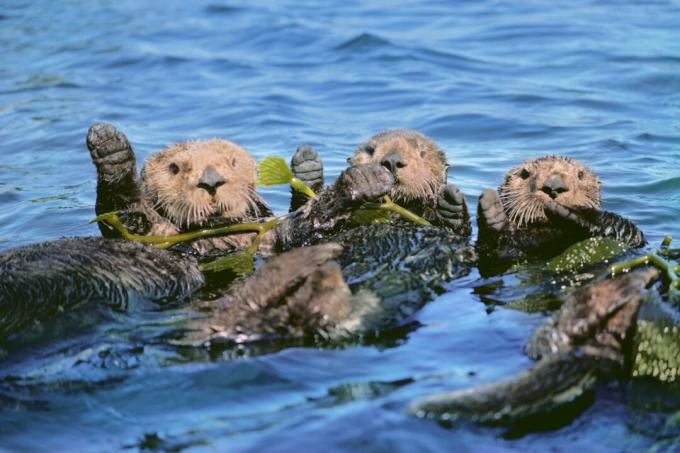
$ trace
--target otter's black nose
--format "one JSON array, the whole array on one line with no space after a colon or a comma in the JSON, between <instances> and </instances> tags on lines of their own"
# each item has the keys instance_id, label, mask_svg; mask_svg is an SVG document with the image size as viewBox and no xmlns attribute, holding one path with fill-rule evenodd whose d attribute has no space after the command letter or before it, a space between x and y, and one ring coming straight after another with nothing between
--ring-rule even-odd
<instances>
[{"instance_id":1,"label":"otter's black nose","mask_svg":"<svg viewBox=\"0 0 680 453\"><path fill-rule=\"evenodd\" d=\"M384 156L380 163L394 174L398 168L402 168L406 166L406 162L403 159L399 151L393 150Z\"/></svg>"},{"instance_id":2,"label":"otter's black nose","mask_svg":"<svg viewBox=\"0 0 680 453\"><path fill-rule=\"evenodd\" d=\"M201 188L205 190L211 195L215 195L217 188L225 183L223 177L211 166L205 167L205 169L197 185L197 187Z\"/></svg>"},{"instance_id":3,"label":"otter's black nose","mask_svg":"<svg viewBox=\"0 0 680 453\"><path fill-rule=\"evenodd\" d=\"M566 183L563 178L558 175L553 174L546 180L541 188L541 190L547 194L553 199L554 199L561 193L567 192L569 189Z\"/></svg>"}]
</instances>

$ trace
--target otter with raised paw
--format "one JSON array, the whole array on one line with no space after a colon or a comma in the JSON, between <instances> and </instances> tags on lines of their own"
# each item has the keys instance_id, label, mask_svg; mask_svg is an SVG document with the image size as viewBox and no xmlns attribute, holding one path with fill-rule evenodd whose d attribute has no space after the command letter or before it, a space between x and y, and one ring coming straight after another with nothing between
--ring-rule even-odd
<instances>
[{"instance_id":1,"label":"otter with raised paw","mask_svg":"<svg viewBox=\"0 0 680 453\"><path fill-rule=\"evenodd\" d=\"M444 153L432 140L417 131L402 129L396 129L377 134L356 149L352 157L348 158L348 162L351 166L370 163L378 164L386 168L397 181L388 195L397 203L435 225L450 228L461 234L470 235L471 227L467 207L463 194L456 185L447 183L448 162ZM315 190L323 184L322 163L314 148L302 145L292 159L293 174Z\"/></svg>"},{"instance_id":2,"label":"otter with raised paw","mask_svg":"<svg viewBox=\"0 0 680 453\"><path fill-rule=\"evenodd\" d=\"M150 156L145 163L139 177L136 173L135 155L126 137L113 126L99 122L90 127L87 136L87 146L97 170L97 198L95 210L98 215L116 210L127 229L136 234L165 236L202 228L256 221L271 215L271 211L255 190L256 175L256 161L246 150L231 142L217 139L174 144ZM189 250L201 255L212 251L225 252L246 248L253 240L253 232L220 237L195 240L189 244ZM118 237L118 233L105 223L99 222L100 229L105 237Z\"/></svg>"},{"instance_id":3,"label":"otter with raised paw","mask_svg":"<svg viewBox=\"0 0 680 453\"><path fill-rule=\"evenodd\" d=\"M251 245L255 233L249 233L195 240L179 251L164 251L152 246L128 241L99 238L68 238L20 247L0 254L0 310L4 315L0 330L0 336L16 331L27 322L45 320L58 311L86 302L100 302L116 307L123 307L133 298L155 301L181 299L191 294L204 284L205 278L199 270L197 259L243 249ZM175 144L149 157L139 178L136 173L135 155L126 137L111 125L101 123L91 126L87 135L87 146L97 170L97 199L95 209L98 214L116 211L128 229L139 235L171 235L201 227L257 220L272 213L255 191L256 169L255 161L247 151L228 141L216 140ZM117 238L119 233L101 221L100 229L106 238Z\"/></svg>"},{"instance_id":4,"label":"otter with raised paw","mask_svg":"<svg viewBox=\"0 0 680 453\"><path fill-rule=\"evenodd\" d=\"M600 209L600 181L592 171L575 160L560 156L549 156L527 161L509 171L498 191L486 188L478 200L478 236L477 247L482 263L498 261L516 261L528 258L547 258L558 254L571 244L590 237L599 236L616 239L632 247L640 247L645 244L644 235L632 222L617 215Z\"/></svg>"}]
</instances>

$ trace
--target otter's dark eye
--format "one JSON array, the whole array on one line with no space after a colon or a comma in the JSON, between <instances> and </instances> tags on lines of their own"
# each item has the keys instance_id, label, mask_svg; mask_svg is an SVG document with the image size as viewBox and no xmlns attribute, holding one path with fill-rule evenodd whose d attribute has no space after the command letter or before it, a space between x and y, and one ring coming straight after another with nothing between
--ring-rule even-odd
<instances>
[{"instance_id":1,"label":"otter's dark eye","mask_svg":"<svg viewBox=\"0 0 680 453\"><path fill-rule=\"evenodd\" d=\"M374 146L370 145L366 145L365 147L364 145L364 150L367 154L372 155L374 154L375 150Z\"/></svg>"},{"instance_id":2,"label":"otter's dark eye","mask_svg":"<svg viewBox=\"0 0 680 453\"><path fill-rule=\"evenodd\" d=\"M579 179L583 179L584 175L585 175L584 172L585 171L580 170L582 171L579 171L577 176L578 176Z\"/></svg>"},{"instance_id":3,"label":"otter's dark eye","mask_svg":"<svg viewBox=\"0 0 680 453\"><path fill-rule=\"evenodd\" d=\"M178 165L175 163L171 163L169 166L169 170L175 175L179 173L180 170Z\"/></svg>"},{"instance_id":4,"label":"otter's dark eye","mask_svg":"<svg viewBox=\"0 0 680 453\"><path fill-rule=\"evenodd\" d=\"M530 172L525 168L523 168L519 174L519 175L522 179L526 179L530 176Z\"/></svg>"},{"instance_id":5,"label":"otter's dark eye","mask_svg":"<svg viewBox=\"0 0 680 453\"><path fill-rule=\"evenodd\" d=\"M423 158L425 157L425 150L421 150L420 153L420 157Z\"/></svg>"},{"instance_id":6,"label":"otter's dark eye","mask_svg":"<svg viewBox=\"0 0 680 453\"><path fill-rule=\"evenodd\" d=\"M234 157L231 162L231 166L234 167L236 163L236 157Z\"/></svg>"}]
</instances>

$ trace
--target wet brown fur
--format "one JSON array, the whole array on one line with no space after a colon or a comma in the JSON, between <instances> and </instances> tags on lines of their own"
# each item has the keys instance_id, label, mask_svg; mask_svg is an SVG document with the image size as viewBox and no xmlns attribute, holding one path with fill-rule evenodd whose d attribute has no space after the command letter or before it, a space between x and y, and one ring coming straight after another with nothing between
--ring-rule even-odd
<instances>
[{"instance_id":1,"label":"wet brown fur","mask_svg":"<svg viewBox=\"0 0 680 453\"><path fill-rule=\"evenodd\" d=\"M149 235L170 235L197 229L210 221L218 225L259 219L264 213L259 208L265 204L255 190L257 174L255 159L244 149L232 142L218 139L204 141L184 142L171 145L147 159L141 173L141 191L143 199L159 213L164 221L154 222ZM248 233L195 241L192 246L202 253L214 248L225 249L244 248L251 244L253 234ZM224 184L218 187L213 195L198 186L203 171L210 166L224 178Z\"/></svg>"},{"instance_id":2,"label":"wet brown fur","mask_svg":"<svg viewBox=\"0 0 680 453\"><path fill-rule=\"evenodd\" d=\"M234 219L260 215L257 201L261 201L255 191L256 173L256 162L246 150L231 142L224 140L214 140L179 143L172 145L152 156L147 160L142 170L142 189L144 198L160 211L172 224L181 229L193 225L201 224L209 218ZM197 186L204 170L209 166L215 169L224 179L224 184L217 188L215 195L211 195L205 190Z\"/></svg>"},{"instance_id":3,"label":"wet brown fur","mask_svg":"<svg viewBox=\"0 0 680 453\"><path fill-rule=\"evenodd\" d=\"M500 197L504 206L509 221L517 227L524 227L534 223L548 222L544 210L546 203L555 202L568 208L589 208L598 209L600 205L600 190L601 184L597 176L585 166L573 159L561 156L547 156L541 158L528 160L509 171L506 175L504 182L499 189ZM558 195L554 200L541 190L545 182L553 175L559 176L566 184L568 190Z\"/></svg>"},{"instance_id":4,"label":"wet brown fur","mask_svg":"<svg viewBox=\"0 0 680 453\"><path fill-rule=\"evenodd\" d=\"M380 163L390 153L396 151L400 154L405 164L402 168L397 169L395 173L396 183L390 194L394 201L408 202L415 200L422 200L433 204L446 183L448 166L446 156L434 142L423 134L412 130L398 129L383 132L374 136L365 143L359 146L352 157L347 160L350 165L369 163Z\"/></svg>"}]
</instances>

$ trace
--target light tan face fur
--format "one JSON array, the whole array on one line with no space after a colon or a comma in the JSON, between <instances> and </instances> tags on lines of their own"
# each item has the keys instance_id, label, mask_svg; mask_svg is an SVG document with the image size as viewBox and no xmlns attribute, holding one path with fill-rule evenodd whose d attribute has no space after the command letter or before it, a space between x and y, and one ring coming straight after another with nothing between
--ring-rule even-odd
<instances>
[{"instance_id":1,"label":"light tan face fur","mask_svg":"<svg viewBox=\"0 0 680 453\"><path fill-rule=\"evenodd\" d=\"M509 171L506 175L505 180L500 189L500 196L510 221L522 227L535 222L548 221L544 211L545 204L552 201L564 206L572 208L600 208L600 181L594 173L578 162L569 158L560 156L548 156L527 161Z\"/></svg>"},{"instance_id":2,"label":"light tan face fur","mask_svg":"<svg viewBox=\"0 0 680 453\"><path fill-rule=\"evenodd\" d=\"M434 200L440 190L446 183L446 176L448 165L444 154L435 143L421 133L409 130L391 130L373 136L368 142L360 146L348 161L351 165L374 162L382 164L392 171L397 182L391 192L392 199L406 201L421 199ZM393 164L389 164L390 156Z\"/></svg>"},{"instance_id":3,"label":"light tan face fur","mask_svg":"<svg viewBox=\"0 0 680 453\"><path fill-rule=\"evenodd\" d=\"M256 163L249 153L232 142L217 139L213 140L181 143L172 145L149 158L146 162L142 171L142 183L144 196L162 215L179 228L201 223L210 217L218 217L228 219L245 217L248 212L258 213L256 202L258 198L254 188L256 180Z\"/></svg>"}]
</instances>

